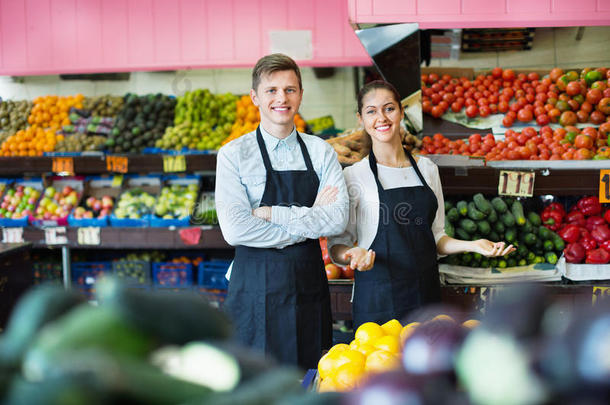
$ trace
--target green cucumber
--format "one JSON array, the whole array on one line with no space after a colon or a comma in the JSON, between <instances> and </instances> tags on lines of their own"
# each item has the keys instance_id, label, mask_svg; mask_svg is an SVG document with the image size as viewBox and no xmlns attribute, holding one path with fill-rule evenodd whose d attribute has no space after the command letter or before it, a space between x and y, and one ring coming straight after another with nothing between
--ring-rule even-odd
<instances>
[{"instance_id":1,"label":"green cucumber","mask_svg":"<svg viewBox=\"0 0 610 405\"><path fill-rule=\"evenodd\" d=\"M476 232L477 228L476 223L468 218L464 218L460 220L459 225L460 227L470 234L472 234Z\"/></svg>"},{"instance_id":2,"label":"green cucumber","mask_svg":"<svg viewBox=\"0 0 610 405\"><path fill-rule=\"evenodd\" d=\"M494 242L499 242L501 239L498 233L492 230L488 235L488 239Z\"/></svg>"},{"instance_id":3,"label":"green cucumber","mask_svg":"<svg viewBox=\"0 0 610 405\"><path fill-rule=\"evenodd\" d=\"M458 227L456 228L455 229L455 234L457 238L457 239L469 241L470 239L470 234L469 234L463 229L459 227Z\"/></svg>"},{"instance_id":4,"label":"green cucumber","mask_svg":"<svg viewBox=\"0 0 610 405\"><path fill-rule=\"evenodd\" d=\"M547 228L544 226L539 226L538 229L538 236L540 239L545 241L553 239L552 238L552 231L551 231Z\"/></svg>"},{"instance_id":5,"label":"green cucumber","mask_svg":"<svg viewBox=\"0 0 610 405\"><path fill-rule=\"evenodd\" d=\"M500 214L502 214L508 211L508 207L504 200L500 197L496 197L491 200L491 203L495 210Z\"/></svg>"},{"instance_id":6,"label":"green cucumber","mask_svg":"<svg viewBox=\"0 0 610 405\"><path fill-rule=\"evenodd\" d=\"M486 200L482 193L478 193L473 196L473 201L477 209L483 213L483 214L488 215L490 214L493 208L490 202Z\"/></svg>"},{"instance_id":7,"label":"green cucumber","mask_svg":"<svg viewBox=\"0 0 610 405\"><path fill-rule=\"evenodd\" d=\"M491 223L496 223L498 220L498 215L495 209L492 208L486 219Z\"/></svg>"},{"instance_id":8,"label":"green cucumber","mask_svg":"<svg viewBox=\"0 0 610 405\"><path fill-rule=\"evenodd\" d=\"M475 221L483 220L486 216L483 212L479 211L476 206L473 202L469 202L471 203L468 203L468 213L467 213L469 218Z\"/></svg>"},{"instance_id":9,"label":"green cucumber","mask_svg":"<svg viewBox=\"0 0 610 405\"><path fill-rule=\"evenodd\" d=\"M556 264L558 260L557 254L554 252L546 252L544 257L547 262L551 264Z\"/></svg>"},{"instance_id":10,"label":"green cucumber","mask_svg":"<svg viewBox=\"0 0 610 405\"><path fill-rule=\"evenodd\" d=\"M498 221L493 224L493 228L496 232L500 233L504 233L505 231L505 227L503 222L499 221Z\"/></svg>"},{"instance_id":11,"label":"green cucumber","mask_svg":"<svg viewBox=\"0 0 610 405\"><path fill-rule=\"evenodd\" d=\"M479 220L481 221L476 222L476 224L480 233L485 236L486 235L487 235L491 232L491 228L490 223L484 220Z\"/></svg>"},{"instance_id":12,"label":"green cucumber","mask_svg":"<svg viewBox=\"0 0 610 405\"><path fill-rule=\"evenodd\" d=\"M550 251L554 250L555 247L552 241L550 240L545 240L543 243L543 250L546 251Z\"/></svg>"},{"instance_id":13,"label":"green cucumber","mask_svg":"<svg viewBox=\"0 0 610 405\"><path fill-rule=\"evenodd\" d=\"M531 245L535 245L538 239L535 234L531 233L528 233L524 235L523 238L524 243L531 246Z\"/></svg>"},{"instance_id":14,"label":"green cucumber","mask_svg":"<svg viewBox=\"0 0 610 405\"><path fill-rule=\"evenodd\" d=\"M561 237L557 234L556 233L551 231L552 232L551 236L551 240L552 240L555 247L555 250L559 252L563 251L565 247L565 243Z\"/></svg>"},{"instance_id":15,"label":"green cucumber","mask_svg":"<svg viewBox=\"0 0 610 405\"><path fill-rule=\"evenodd\" d=\"M522 204L518 201L514 201L514 202L511 207L511 211L515 218L516 223L518 226L522 226L526 224L526 218L525 218Z\"/></svg>"},{"instance_id":16,"label":"green cucumber","mask_svg":"<svg viewBox=\"0 0 610 405\"><path fill-rule=\"evenodd\" d=\"M445 200L444 203L444 211L446 212L453 208L453 204L449 201Z\"/></svg>"},{"instance_id":17,"label":"green cucumber","mask_svg":"<svg viewBox=\"0 0 610 405\"><path fill-rule=\"evenodd\" d=\"M500 219L504 224L507 228L513 227L514 226L516 222L515 218L511 212L507 211L507 212L501 215Z\"/></svg>"},{"instance_id":18,"label":"green cucumber","mask_svg":"<svg viewBox=\"0 0 610 405\"><path fill-rule=\"evenodd\" d=\"M445 217L451 222L455 222L459 219L459 215L460 216L458 211L457 208L453 207L446 213Z\"/></svg>"},{"instance_id":19,"label":"green cucumber","mask_svg":"<svg viewBox=\"0 0 610 405\"><path fill-rule=\"evenodd\" d=\"M515 229L513 228L507 228L505 232L505 238L507 242L511 243L511 244L515 242L517 238L517 234Z\"/></svg>"},{"instance_id":20,"label":"green cucumber","mask_svg":"<svg viewBox=\"0 0 610 405\"><path fill-rule=\"evenodd\" d=\"M528 213L528 219L532 225L537 227L541 225L542 223L540 216L536 213L532 211Z\"/></svg>"},{"instance_id":21,"label":"green cucumber","mask_svg":"<svg viewBox=\"0 0 610 405\"><path fill-rule=\"evenodd\" d=\"M468 204L466 201L460 200L456 205L456 207L460 215L465 217L468 213Z\"/></svg>"},{"instance_id":22,"label":"green cucumber","mask_svg":"<svg viewBox=\"0 0 610 405\"><path fill-rule=\"evenodd\" d=\"M450 221L448 217L445 217L445 232L447 235L448 236L452 238L455 236L455 229L453 225Z\"/></svg>"}]
</instances>

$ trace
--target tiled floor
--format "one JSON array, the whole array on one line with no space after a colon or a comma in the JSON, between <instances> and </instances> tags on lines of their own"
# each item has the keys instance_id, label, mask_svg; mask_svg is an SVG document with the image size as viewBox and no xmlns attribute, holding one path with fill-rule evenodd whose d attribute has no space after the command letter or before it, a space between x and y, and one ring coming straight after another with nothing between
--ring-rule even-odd
<instances>
[{"instance_id":1,"label":"tiled floor","mask_svg":"<svg viewBox=\"0 0 610 405\"><path fill-rule=\"evenodd\" d=\"M476 69L494 68L495 66L517 68L548 69L556 66L567 67L610 66L610 27L586 27L580 40L576 39L578 27L542 28L536 28L532 49L527 51L483 52L485 53L461 53L458 60L445 59L438 59L431 61L431 66L453 67L472 67Z\"/></svg>"}]
</instances>

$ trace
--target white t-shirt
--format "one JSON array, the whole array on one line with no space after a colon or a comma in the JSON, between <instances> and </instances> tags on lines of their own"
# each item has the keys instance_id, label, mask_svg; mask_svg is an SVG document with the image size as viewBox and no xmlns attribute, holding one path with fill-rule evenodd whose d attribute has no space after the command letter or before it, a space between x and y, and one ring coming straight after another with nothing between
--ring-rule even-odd
<instances>
[{"instance_id":1,"label":"white t-shirt","mask_svg":"<svg viewBox=\"0 0 610 405\"><path fill-rule=\"evenodd\" d=\"M370 168L368 157L343 170L350 200L350 216L346 230L342 234L328 238L329 250L333 245L340 244L352 246L357 242L358 246L368 250L374 240L377 232L379 217L379 195L374 176ZM445 235L444 224L445 219L444 208L444 201L438 168L429 158L419 156L417 165L423 177L436 196L438 203L438 208L432 226L432 231L436 242ZM384 189L421 186L422 184L413 167L401 168L394 168L377 164L379 180Z\"/></svg>"}]
</instances>

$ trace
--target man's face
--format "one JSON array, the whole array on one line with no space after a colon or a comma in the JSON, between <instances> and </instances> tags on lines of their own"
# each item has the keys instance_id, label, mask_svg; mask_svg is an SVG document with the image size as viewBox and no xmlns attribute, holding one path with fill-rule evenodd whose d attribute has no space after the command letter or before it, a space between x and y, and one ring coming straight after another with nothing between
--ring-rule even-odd
<instances>
[{"instance_id":1,"label":"man's face","mask_svg":"<svg viewBox=\"0 0 610 405\"><path fill-rule=\"evenodd\" d=\"M251 97L255 105L259 108L261 119L261 123L267 130L271 130L273 126L288 127L292 128L294 124L294 116L298 112L302 97L303 91L300 87L296 73L291 70L284 70L261 76L257 91L251 90Z\"/></svg>"}]
</instances>

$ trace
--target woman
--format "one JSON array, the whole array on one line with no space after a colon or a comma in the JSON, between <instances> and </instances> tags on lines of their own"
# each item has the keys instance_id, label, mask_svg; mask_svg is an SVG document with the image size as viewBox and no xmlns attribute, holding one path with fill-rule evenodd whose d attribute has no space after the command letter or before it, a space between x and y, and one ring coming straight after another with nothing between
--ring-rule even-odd
<instances>
[{"instance_id":1,"label":"woman","mask_svg":"<svg viewBox=\"0 0 610 405\"><path fill-rule=\"evenodd\" d=\"M502 256L514 250L511 244L508 248L504 242L495 243L488 240L465 241L452 238L444 233L444 204L438 168L432 161L424 157L414 157L401 146L400 125L403 113L399 95L393 86L383 81L375 81L363 86L358 95L358 121L372 139L372 149L369 157L345 169L344 173L350 196L350 218L346 231L341 235L328 239L332 259L338 263L347 264L356 269L353 302L354 328L367 321L382 323L394 318L401 319L410 311L426 304L440 301L440 286L436 254L446 255L469 251L488 256Z\"/></svg>"}]
</instances>

